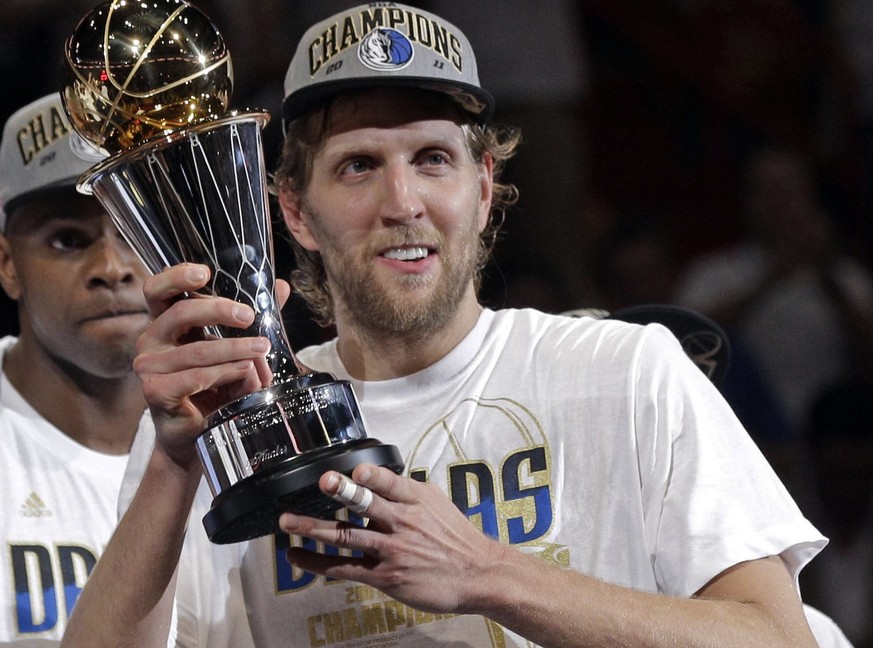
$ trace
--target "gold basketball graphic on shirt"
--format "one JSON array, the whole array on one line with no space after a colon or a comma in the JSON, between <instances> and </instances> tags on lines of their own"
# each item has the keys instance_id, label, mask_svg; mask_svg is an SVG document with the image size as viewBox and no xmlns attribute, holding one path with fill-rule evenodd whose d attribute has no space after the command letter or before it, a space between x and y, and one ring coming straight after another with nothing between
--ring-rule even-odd
<instances>
[{"instance_id":1,"label":"gold basketball graphic on shirt","mask_svg":"<svg viewBox=\"0 0 873 648\"><path fill-rule=\"evenodd\" d=\"M441 483L445 477L448 495L459 509L484 532L507 544L524 545L532 549L545 561L565 565L569 563L566 547L550 542L558 495L554 486L551 451L541 423L535 414L519 402L503 398L470 398L463 400L452 410L429 427L421 436L409 454L406 473L416 479ZM454 432L465 429L466 438L461 438ZM483 431L478 437L475 430Z\"/></svg>"}]
</instances>

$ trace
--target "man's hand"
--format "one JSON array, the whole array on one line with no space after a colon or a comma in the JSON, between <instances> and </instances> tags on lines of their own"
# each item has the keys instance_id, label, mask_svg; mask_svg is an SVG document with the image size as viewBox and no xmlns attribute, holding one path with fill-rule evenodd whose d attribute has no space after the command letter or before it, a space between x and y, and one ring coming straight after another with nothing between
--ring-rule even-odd
<instances>
[{"instance_id":1,"label":"man's hand","mask_svg":"<svg viewBox=\"0 0 873 648\"><path fill-rule=\"evenodd\" d=\"M253 322L255 314L249 306L226 298L197 295L186 296L205 286L209 279L208 267L181 263L147 279L143 288L153 320L138 340L134 369L142 382L144 394L158 430L158 441L169 456L179 465L190 466L196 462L194 440L203 430L204 419L218 408L240 397L268 386L272 376L265 357L270 348L269 340L257 337L217 338L206 336L203 329L208 326L224 326L244 329ZM288 290L285 283L281 292L287 298Z\"/></svg>"},{"instance_id":2,"label":"man's hand","mask_svg":"<svg viewBox=\"0 0 873 648\"><path fill-rule=\"evenodd\" d=\"M340 548L363 551L363 557L322 555L299 548L290 548L287 553L288 562L301 569L334 578L350 580L370 585L419 610L438 613L464 613L476 594L473 590L484 583L489 566L499 562L506 547L489 538L476 528L436 486L399 476L388 469L362 463L352 473L357 489L341 474L331 471L320 477L319 486L325 494L347 502L370 502L361 513L370 520L365 528L344 522L320 520L288 513L280 517L280 528L287 533L306 537ZM360 490L365 488L372 492L372 497Z\"/></svg>"}]
</instances>

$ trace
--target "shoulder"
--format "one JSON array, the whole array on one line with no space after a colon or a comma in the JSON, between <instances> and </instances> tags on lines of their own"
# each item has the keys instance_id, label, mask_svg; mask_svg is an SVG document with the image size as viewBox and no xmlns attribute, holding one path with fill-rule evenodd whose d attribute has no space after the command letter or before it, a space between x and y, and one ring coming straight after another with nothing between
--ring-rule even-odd
<instances>
[{"instance_id":1,"label":"shoulder","mask_svg":"<svg viewBox=\"0 0 873 648\"><path fill-rule=\"evenodd\" d=\"M643 325L585 315L580 316L547 314L533 309L505 309L496 312L482 347L490 346L501 353L516 353L534 358L545 357L561 363L571 362L604 367L609 366L624 371L642 362L657 362L676 357L687 359L677 338L665 327L656 323Z\"/></svg>"},{"instance_id":2,"label":"shoulder","mask_svg":"<svg viewBox=\"0 0 873 648\"><path fill-rule=\"evenodd\" d=\"M3 373L3 359L7 351L17 342L17 338L13 336L5 336L0 339L0 373Z\"/></svg>"},{"instance_id":3,"label":"shoulder","mask_svg":"<svg viewBox=\"0 0 873 648\"><path fill-rule=\"evenodd\" d=\"M5 353L13 346L17 343L18 339L17 337L9 335L10 336L6 336L0 337L0 366L2 366L2 359Z\"/></svg>"},{"instance_id":4,"label":"shoulder","mask_svg":"<svg viewBox=\"0 0 873 648\"><path fill-rule=\"evenodd\" d=\"M618 323L604 320L597 315L550 314L531 308L522 309L503 309L494 311L486 336L516 336L534 340L539 340L544 338L557 340L566 339L571 340L579 337L599 334Z\"/></svg>"},{"instance_id":5,"label":"shoulder","mask_svg":"<svg viewBox=\"0 0 873 648\"><path fill-rule=\"evenodd\" d=\"M593 311L590 315L583 311L578 314L549 314L533 309L503 309L495 312L489 335L510 335L538 341L543 340L575 345L597 343L605 341L635 345L643 344L651 338L671 344L675 342L675 338L666 327L659 324L643 325L599 317L598 311Z\"/></svg>"}]
</instances>

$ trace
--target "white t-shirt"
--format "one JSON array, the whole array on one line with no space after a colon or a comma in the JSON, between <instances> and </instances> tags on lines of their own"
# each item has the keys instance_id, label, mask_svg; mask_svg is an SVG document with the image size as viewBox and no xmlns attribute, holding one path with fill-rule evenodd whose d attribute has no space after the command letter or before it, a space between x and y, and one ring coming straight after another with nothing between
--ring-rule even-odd
<instances>
[{"instance_id":1,"label":"white t-shirt","mask_svg":"<svg viewBox=\"0 0 873 648\"><path fill-rule=\"evenodd\" d=\"M715 388L683 352L676 338L660 325L641 326L612 321L546 315L532 310L485 311L472 331L452 352L429 368L405 378L376 382L353 381L370 436L399 447L406 466L404 474L422 477L440 486L480 528L520 550L628 588L688 597L725 569L743 561L781 553L794 576L827 542L804 517ZM197 558L180 567L180 645L217 647L339 646L343 647L526 646L530 644L478 615L442 616L416 612L368 587L292 571L282 556L287 537L266 537L235 545L209 545L198 519L210 502L205 491L194 514L185 551ZM348 380L333 342L299 353L303 364ZM243 610L254 641L239 637Z\"/></svg>"},{"instance_id":2,"label":"white t-shirt","mask_svg":"<svg viewBox=\"0 0 873 648\"><path fill-rule=\"evenodd\" d=\"M853 648L853 646L841 628L829 617L816 608L804 604L804 611L808 622L816 640L820 648Z\"/></svg>"},{"instance_id":3,"label":"white t-shirt","mask_svg":"<svg viewBox=\"0 0 873 648\"><path fill-rule=\"evenodd\" d=\"M77 443L41 417L12 386L3 372L0 379L0 526L0 645L31 646L51 646L59 643L71 610L86 580L117 524L117 499L128 459L128 455L109 455L93 451ZM15 342L13 337L5 337L0 342L0 367L5 353Z\"/></svg>"}]
</instances>

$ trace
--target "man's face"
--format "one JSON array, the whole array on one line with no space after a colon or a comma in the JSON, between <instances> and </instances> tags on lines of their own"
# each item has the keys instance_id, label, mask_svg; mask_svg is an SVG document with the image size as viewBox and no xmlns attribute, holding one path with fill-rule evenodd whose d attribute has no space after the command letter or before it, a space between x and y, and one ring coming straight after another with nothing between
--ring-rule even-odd
<instances>
[{"instance_id":1,"label":"man's face","mask_svg":"<svg viewBox=\"0 0 873 648\"><path fill-rule=\"evenodd\" d=\"M331 114L329 134L314 160L311 179L299 203L304 232L295 234L304 247L321 252L335 304L338 322L354 322L367 330L401 334L415 331L418 335L439 329L465 302L476 299L474 285L480 233L487 223L492 187L490 158L479 165L472 159L461 127L453 118L453 112L443 104L422 101L422 94L382 89L337 103Z\"/></svg>"},{"instance_id":2,"label":"man's face","mask_svg":"<svg viewBox=\"0 0 873 648\"><path fill-rule=\"evenodd\" d=\"M27 337L42 348L53 360L89 374L106 378L119 377L131 372L135 341L148 322L148 314L141 288L147 271L120 235L96 199L71 191L34 199L10 214L5 235L1 237L0 274L7 293L18 301L22 342Z\"/></svg>"}]
</instances>

